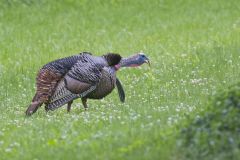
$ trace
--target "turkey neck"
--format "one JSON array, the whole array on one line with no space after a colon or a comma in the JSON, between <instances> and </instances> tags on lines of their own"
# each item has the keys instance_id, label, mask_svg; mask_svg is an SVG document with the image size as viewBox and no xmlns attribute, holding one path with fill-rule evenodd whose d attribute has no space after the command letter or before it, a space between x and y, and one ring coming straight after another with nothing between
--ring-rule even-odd
<instances>
[{"instance_id":1,"label":"turkey neck","mask_svg":"<svg viewBox=\"0 0 240 160\"><path fill-rule=\"evenodd\" d=\"M119 63L113 67L117 70L123 67L135 67L139 66L137 59L137 55L132 56L127 58L122 58L120 62L121 63Z\"/></svg>"}]
</instances>

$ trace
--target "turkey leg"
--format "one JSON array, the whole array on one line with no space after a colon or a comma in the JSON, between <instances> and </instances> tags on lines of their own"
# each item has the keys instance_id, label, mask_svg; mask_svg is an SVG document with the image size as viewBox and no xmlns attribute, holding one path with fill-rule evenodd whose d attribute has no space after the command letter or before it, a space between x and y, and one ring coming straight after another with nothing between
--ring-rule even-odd
<instances>
[{"instance_id":1,"label":"turkey leg","mask_svg":"<svg viewBox=\"0 0 240 160\"><path fill-rule=\"evenodd\" d=\"M89 109L88 108L87 103L87 98L82 98L81 101L82 99L82 103L83 105L85 110Z\"/></svg>"},{"instance_id":2,"label":"turkey leg","mask_svg":"<svg viewBox=\"0 0 240 160\"><path fill-rule=\"evenodd\" d=\"M67 108L67 112L70 112L72 103L73 103L73 101L69 101L71 102L68 102Z\"/></svg>"}]
</instances>

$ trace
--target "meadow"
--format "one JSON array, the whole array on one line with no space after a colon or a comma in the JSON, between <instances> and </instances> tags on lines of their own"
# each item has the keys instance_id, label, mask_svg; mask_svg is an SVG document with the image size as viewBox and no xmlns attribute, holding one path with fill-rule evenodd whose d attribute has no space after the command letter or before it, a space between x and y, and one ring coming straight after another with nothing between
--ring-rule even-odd
<instances>
[{"instance_id":1,"label":"meadow","mask_svg":"<svg viewBox=\"0 0 240 160\"><path fill-rule=\"evenodd\" d=\"M56 1L38 0L0 0L0 7L0 155L0 159L116 159L144 159L183 160L187 158L183 156L184 150L180 152L178 145L178 138L182 129L193 118L198 116L203 112L207 112L209 104L218 92L240 81L240 1L236 0L194 0L109 0L66 0ZM136 68L129 68L118 71L118 77L121 81L126 93L126 102L122 104L119 99L116 90L111 94L102 100L89 100L89 109L85 111L79 99L73 105L71 113L66 113L66 106L52 112L46 113L43 106L33 116L26 118L24 113L30 103L35 91L35 78L38 70L45 64L55 59L77 54L83 51L89 51L96 55L100 55L110 52L120 53L124 57L143 51L149 58L151 62L151 69L146 65ZM201 159L213 159L206 156ZM239 156L240 151L236 150Z\"/></svg>"}]
</instances>

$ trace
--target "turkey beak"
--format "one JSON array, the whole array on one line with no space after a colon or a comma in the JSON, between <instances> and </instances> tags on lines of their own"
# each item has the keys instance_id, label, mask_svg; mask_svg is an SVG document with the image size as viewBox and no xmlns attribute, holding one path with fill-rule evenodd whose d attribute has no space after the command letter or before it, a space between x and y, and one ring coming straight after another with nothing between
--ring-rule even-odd
<instances>
[{"instance_id":1,"label":"turkey beak","mask_svg":"<svg viewBox=\"0 0 240 160\"><path fill-rule=\"evenodd\" d=\"M144 62L148 64L149 66L150 68L151 66L149 58L148 60L147 58Z\"/></svg>"}]
</instances>

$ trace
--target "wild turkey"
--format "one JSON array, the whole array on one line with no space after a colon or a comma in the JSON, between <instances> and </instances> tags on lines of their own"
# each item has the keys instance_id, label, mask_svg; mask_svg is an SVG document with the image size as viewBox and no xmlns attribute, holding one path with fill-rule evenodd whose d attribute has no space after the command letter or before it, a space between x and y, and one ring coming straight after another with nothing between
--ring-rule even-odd
<instances>
[{"instance_id":1,"label":"wild turkey","mask_svg":"<svg viewBox=\"0 0 240 160\"><path fill-rule=\"evenodd\" d=\"M140 53L142 54L137 54L128 58L122 58L122 59L118 65L112 66L104 67L101 72L100 78L98 83L91 85L92 88L87 91L89 92L85 92L84 85L83 83L87 83L89 84L92 82L88 82L84 79L89 78L87 77L82 78L82 73L80 72L85 72L85 70L81 67L83 66L78 66L79 72L73 76L70 77L71 74L67 74L64 78L58 85L55 92L54 93L46 107L46 110L54 110L68 103L67 110L70 111L73 100L80 98L82 99L82 102L85 109L87 108L87 99L100 99L106 96L111 93L113 89L114 89L116 85L118 90L119 96L121 101L124 102L125 98L125 94L122 86L120 82L117 78L116 76L116 72L119 68L124 67L136 67L141 65L144 63L149 63L149 60L144 54ZM70 70L74 72L74 69ZM91 66L87 67L91 68Z\"/></svg>"},{"instance_id":2,"label":"wild turkey","mask_svg":"<svg viewBox=\"0 0 240 160\"><path fill-rule=\"evenodd\" d=\"M34 96L31 104L26 111L26 115L30 115L37 111L37 110L43 103L46 105L48 104L50 99L55 91L57 86L59 82L67 77L78 82L82 88L81 89L84 93L92 90L94 85L98 83L101 76L101 72L104 67L110 66L114 66L120 62L121 58L120 54L115 54L111 53L101 56L102 57L93 56L88 52L84 52L77 55L72 56L56 60L49 63L42 67L39 72L37 76L36 81L37 90L35 96ZM73 92L74 94L74 88L71 88Z\"/></svg>"}]
</instances>

